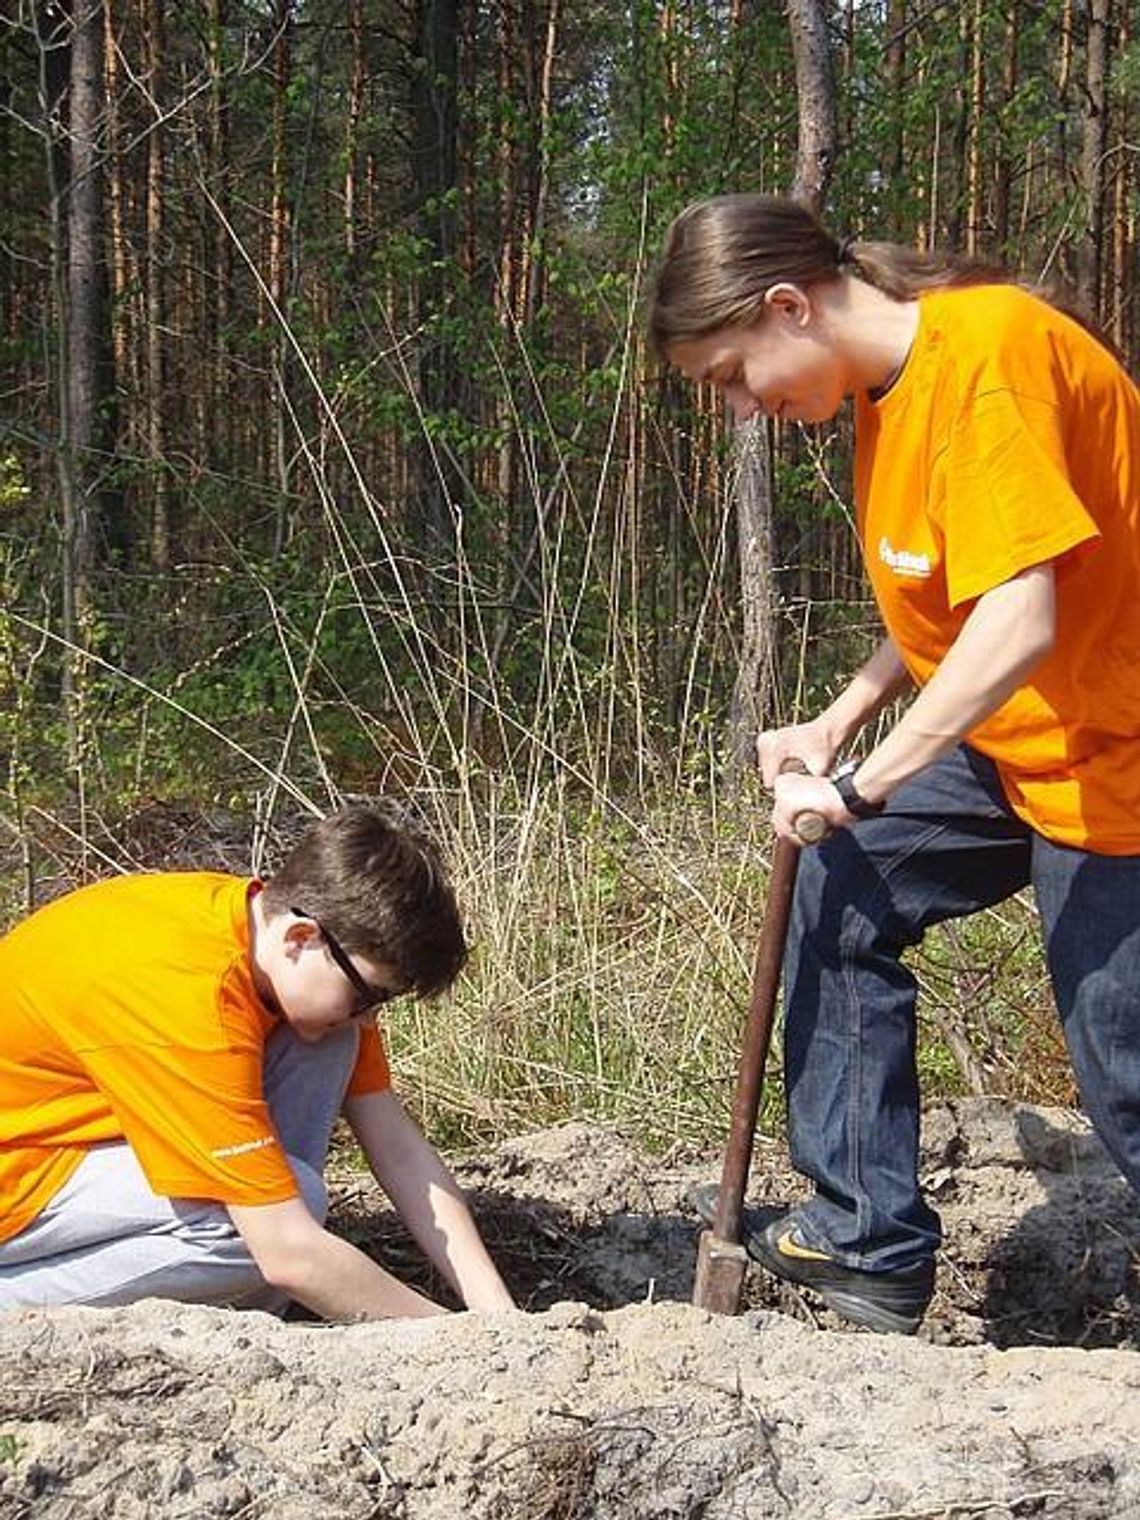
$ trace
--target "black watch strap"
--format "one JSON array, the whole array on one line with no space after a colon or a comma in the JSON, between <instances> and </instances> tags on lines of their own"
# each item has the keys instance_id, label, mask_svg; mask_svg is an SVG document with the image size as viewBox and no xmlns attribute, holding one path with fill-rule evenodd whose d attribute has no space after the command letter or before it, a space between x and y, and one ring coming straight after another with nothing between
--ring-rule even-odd
<instances>
[{"instance_id":1,"label":"black watch strap","mask_svg":"<svg viewBox=\"0 0 1140 1520\"><path fill-rule=\"evenodd\" d=\"M874 803L869 801L860 795L854 783L854 774L859 765L859 761L850 761L839 767L830 778L848 812L858 819L866 819L880 816L885 806L884 802Z\"/></svg>"}]
</instances>

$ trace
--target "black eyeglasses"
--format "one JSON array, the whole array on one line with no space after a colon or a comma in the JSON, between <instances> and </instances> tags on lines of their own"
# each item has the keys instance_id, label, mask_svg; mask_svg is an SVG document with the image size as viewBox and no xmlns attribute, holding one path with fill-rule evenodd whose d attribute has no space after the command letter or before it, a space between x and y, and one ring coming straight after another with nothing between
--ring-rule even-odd
<instances>
[{"instance_id":1,"label":"black eyeglasses","mask_svg":"<svg viewBox=\"0 0 1140 1520\"><path fill-rule=\"evenodd\" d=\"M318 917L298 907L292 907L290 911L298 917L307 918L316 925L333 961L354 988L360 999L353 1016L364 1015L389 1002L400 995L400 991L389 987L380 988L370 984L357 969L340 943Z\"/></svg>"}]
</instances>

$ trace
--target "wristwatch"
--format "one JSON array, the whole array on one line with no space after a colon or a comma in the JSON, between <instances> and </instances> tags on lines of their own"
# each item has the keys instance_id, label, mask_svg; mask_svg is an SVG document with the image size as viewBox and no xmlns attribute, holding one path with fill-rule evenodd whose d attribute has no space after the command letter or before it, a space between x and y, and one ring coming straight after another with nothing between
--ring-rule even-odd
<instances>
[{"instance_id":1,"label":"wristwatch","mask_svg":"<svg viewBox=\"0 0 1140 1520\"><path fill-rule=\"evenodd\" d=\"M848 812L858 819L867 819L879 816L884 810L885 802L873 803L861 796L854 783L854 774L861 762L857 760L850 760L841 765L830 778Z\"/></svg>"}]
</instances>

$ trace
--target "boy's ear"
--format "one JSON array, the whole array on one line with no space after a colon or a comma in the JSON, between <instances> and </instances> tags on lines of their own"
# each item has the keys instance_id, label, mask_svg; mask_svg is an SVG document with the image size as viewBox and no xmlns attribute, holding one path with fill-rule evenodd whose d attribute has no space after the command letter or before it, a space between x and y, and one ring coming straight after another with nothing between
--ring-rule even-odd
<instances>
[{"instance_id":1,"label":"boy's ear","mask_svg":"<svg viewBox=\"0 0 1140 1520\"><path fill-rule=\"evenodd\" d=\"M319 937L320 931L316 923L309 919L290 916L282 934L282 943L287 952L296 952L305 948L315 939Z\"/></svg>"}]
</instances>

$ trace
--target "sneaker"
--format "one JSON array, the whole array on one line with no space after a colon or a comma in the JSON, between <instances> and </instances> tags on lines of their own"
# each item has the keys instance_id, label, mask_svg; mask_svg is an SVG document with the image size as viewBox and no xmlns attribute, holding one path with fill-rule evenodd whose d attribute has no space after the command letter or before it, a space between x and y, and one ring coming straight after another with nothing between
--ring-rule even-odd
<instances>
[{"instance_id":1,"label":"sneaker","mask_svg":"<svg viewBox=\"0 0 1140 1520\"><path fill-rule=\"evenodd\" d=\"M748 1254L780 1279L815 1290L829 1307L846 1320L880 1333L912 1334L918 1329L933 1293L935 1271L933 1259L928 1259L910 1268L883 1272L867 1272L844 1266L805 1240L791 1208L772 1206L745 1210L742 1217L741 1238ZM701 1218L710 1225L716 1218L716 1185L707 1185L693 1190L689 1198Z\"/></svg>"},{"instance_id":2,"label":"sneaker","mask_svg":"<svg viewBox=\"0 0 1140 1520\"><path fill-rule=\"evenodd\" d=\"M846 1320L880 1333L912 1334L917 1330L932 1297L935 1271L933 1259L927 1259L910 1268L881 1272L869 1272L845 1267L804 1240L793 1215L774 1220L746 1246L750 1254L778 1278L814 1289L829 1307Z\"/></svg>"}]
</instances>

